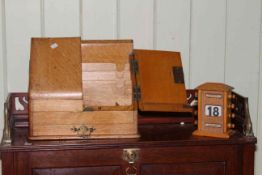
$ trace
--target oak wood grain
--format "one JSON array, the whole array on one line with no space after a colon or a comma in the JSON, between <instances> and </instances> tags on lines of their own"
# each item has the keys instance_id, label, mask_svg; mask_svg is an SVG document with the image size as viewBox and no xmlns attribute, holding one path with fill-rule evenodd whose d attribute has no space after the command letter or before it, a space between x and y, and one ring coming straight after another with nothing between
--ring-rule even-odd
<instances>
[{"instance_id":1,"label":"oak wood grain","mask_svg":"<svg viewBox=\"0 0 262 175\"><path fill-rule=\"evenodd\" d=\"M90 40L88 41L82 41L81 45L82 57L82 62L83 96L84 106L96 110L134 110L132 91L132 85L130 67L129 60L129 56L133 50L133 44L132 40Z\"/></svg>"},{"instance_id":2,"label":"oak wood grain","mask_svg":"<svg viewBox=\"0 0 262 175\"><path fill-rule=\"evenodd\" d=\"M134 111L91 111L89 112L32 112L31 114L30 139L34 140L49 139L74 139L107 138L138 138L137 129L137 113ZM78 135L79 133L73 131L72 128L80 128L81 126L85 126L89 128L96 128L90 135L85 138L80 135Z\"/></svg>"},{"instance_id":3,"label":"oak wood grain","mask_svg":"<svg viewBox=\"0 0 262 175\"><path fill-rule=\"evenodd\" d=\"M29 99L49 99L51 98L56 99L82 99L82 91L81 52L80 38L33 38L31 46L30 67L29 78Z\"/></svg>"},{"instance_id":4,"label":"oak wood grain","mask_svg":"<svg viewBox=\"0 0 262 175\"><path fill-rule=\"evenodd\" d=\"M141 90L141 99L139 102L139 109L143 111L154 111L177 112L190 112L192 109L186 107L187 105L185 85L183 81L178 83L175 80L175 76L172 70L176 67L182 68L182 64L180 54L179 52L158 51L148 50L134 50L134 58L138 60L138 67L139 71L136 77L136 83L140 86ZM183 71L180 78L184 79L183 78Z\"/></svg>"}]
</instances>

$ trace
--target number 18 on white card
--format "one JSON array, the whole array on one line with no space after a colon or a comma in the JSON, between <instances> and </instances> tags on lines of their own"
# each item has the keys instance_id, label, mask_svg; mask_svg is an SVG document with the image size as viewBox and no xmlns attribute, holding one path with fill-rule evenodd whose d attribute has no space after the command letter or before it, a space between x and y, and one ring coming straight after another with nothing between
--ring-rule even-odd
<instances>
[{"instance_id":1,"label":"number 18 on white card","mask_svg":"<svg viewBox=\"0 0 262 175\"><path fill-rule=\"evenodd\" d=\"M206 116L217 117L222 116L222 108L221 106L209 105L205 105L205 114Z\"/></svg>"}]
</instances>

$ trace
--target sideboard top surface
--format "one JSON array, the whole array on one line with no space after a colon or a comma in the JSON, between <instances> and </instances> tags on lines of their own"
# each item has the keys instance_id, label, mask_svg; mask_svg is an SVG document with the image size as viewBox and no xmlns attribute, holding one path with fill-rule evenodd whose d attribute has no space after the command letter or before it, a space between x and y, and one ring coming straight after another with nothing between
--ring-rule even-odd
<instances>
[{"instance_id":1,"label":"sideboard top surface","mask_svg":"<svg viewBox=\"0 0 262 175\"><path fill-rule=\"evenodd\" d=\"M182 125L176 124L159 124L155 125L140 125L139 130L140 138L136 139L94 139L72 140L54 140L34 141L28 140L28 128L16 128L13 130L12 141L11 145L0 145L0 152L17 151L27 151L52 150L79 149L97 149L110 148L143 147L183 146L194 146L217 145L253 144L257 141L255 137L247 137L236 134L229 139L225 139L206 137L193 136L192 133L196 128L193 124L186 124Z\"/></svg>"}]
</instances>

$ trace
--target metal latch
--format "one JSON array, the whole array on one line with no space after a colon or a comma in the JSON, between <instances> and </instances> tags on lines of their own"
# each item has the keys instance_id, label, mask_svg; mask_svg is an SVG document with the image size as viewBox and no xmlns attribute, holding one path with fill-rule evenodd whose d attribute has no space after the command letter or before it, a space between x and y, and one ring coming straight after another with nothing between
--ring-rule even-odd
<instances>
[{"instance_id":1,"label":"metal latch","mask_svg":"<svg viewBox=\"0 0 262 175\"><path fill-rule=\"evenodd\" d=\"M135 101L139 101L141 98L141 88L140 87L136 85L136 86L133 87L133 93L134 99Z\"/></svg>"},{"instance_id":2,"label":"metal latch","mask_svg":"<svg viewBox=\"0 0 262 175\"><path fill-rule=\"evenodd\" d=\"M184 79L183 68L181 67L173 67L173 74L175 82L176 83L182 83L183 84L184 83Z\"/></svg>"},{"instance_id":3,"label":"metal latch","mask_svg":"<svg viewBox=\"0 0 262 175\"><path fill-rule=\"evenodd\" d=\"M78 136L83 138L87 138L97 129L93 127L89 127L85 125L80 125L82 126L78 127L73 126L71 129L71 131L75 132L77 135Z\"/></svg>"}]
</instances>

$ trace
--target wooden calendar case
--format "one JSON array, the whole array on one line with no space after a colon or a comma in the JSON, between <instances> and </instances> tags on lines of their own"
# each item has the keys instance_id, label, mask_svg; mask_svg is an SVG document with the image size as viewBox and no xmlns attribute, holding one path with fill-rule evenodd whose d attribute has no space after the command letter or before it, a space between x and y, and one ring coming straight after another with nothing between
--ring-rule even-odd
<instances>
[{"instance_id":1,"label":"wooden calendar case","mask_svg":"<svg viewBox=\"0 0 262 175\"><path fill-rule=\"evenodd\" d=\"M235 123L234 125L230 119L235 118L235 114L231 111L237 107L232 103L232 99L236 97L235 96L232 91L233 89L232 87L225 84L219 83L205 83L197 87L198 93L198 128L193 134L195 135L206 136L226 138L229 138L232 133L232 129L235 128Z\"/></svg>"}]
</instances>

